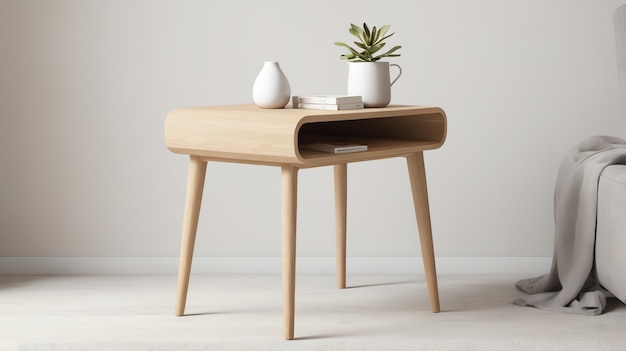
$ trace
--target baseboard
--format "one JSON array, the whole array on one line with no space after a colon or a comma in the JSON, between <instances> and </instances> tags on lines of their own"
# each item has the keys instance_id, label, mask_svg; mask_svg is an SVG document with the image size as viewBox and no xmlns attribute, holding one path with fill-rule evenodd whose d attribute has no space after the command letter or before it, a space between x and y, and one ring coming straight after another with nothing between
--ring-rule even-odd
<instances>
[{"instance_id":1,"label":"baseboard","mask_svg":"<svg viewBox=\"0 0 626 351\"><path fill-rule=\"evenodd\" d=\"M178 258L174 257L0 257L0 274L176 274L178 269ZM551 258L547 257L440 257L436 259L437 274L497 274L536 275L546 273L550 267ZM195 257L192 268L192 273L199 274L280 274L282 265L280 257ZM347 274L423 274L423 266L420 257L348 257L347 262ZM335 274L335 259L331 257L299 257L296 264L298 274Z\"/></svg>"}]
</instances>

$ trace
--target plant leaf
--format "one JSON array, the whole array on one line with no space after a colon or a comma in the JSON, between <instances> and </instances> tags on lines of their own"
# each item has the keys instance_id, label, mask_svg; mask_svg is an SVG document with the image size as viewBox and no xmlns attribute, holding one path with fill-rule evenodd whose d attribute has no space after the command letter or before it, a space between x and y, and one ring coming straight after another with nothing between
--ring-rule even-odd
<instances>
[{"instance_id":1,"label":"plant leaf","mask_svg":"<svg viewBox=\"0 0 626 351\"><path fill-rule=\"evenodd\" d=\"M401 48L401 46L396 46L394 47L388 51L374 58L374 61L376 61L384 57L397 57L401 55L399 54L393 54L393 53Z\"/></svg>"},{"instance_id":2,"label":"plant leaf","mask_svg":"<svg viewBox=\"0 0 626 351\"><path fill-rule=\"evenodd\" d=\"M377 30L375 26L371 29L371 34L368 43L370 46L373 45L374 41L376 37L376 32Z\"/></svg>"},{"instance_id":3,"label":"plant leaf","mask_svg":"<svg viewBox=\"0 0 626 351\"><path fill-rule=\"evenodd\" d=\"M364 34L365 34L363 29L353 24L351 24L350 33L357 37L359 40L363 40Z\"/></svg>"},{"instance_id":4,"label":"plant leaf","mask_svg":"<svg viewBox=\"0 0 626 351\"><path fill-rule=\"evenodd\" d=\"M356 56L361 60L365 62L371 62L372 60L372 58L366 56L361 53L355 53Z\"/></svg>"},{"instance_id":5,"label":"plant leaf","mask_svg":"<svg viewBox=\"0 0 626 351\"><path fill-rule=\"evenodd\" d=\"M371 54L373 54L377 52L383 47L387 44L386 43L382 43L380 44L379 44L372 46L368 48L368 52Z\"/></svg>"},{"instance_id":6,"label":"plant leaf","mask_svg":"<svg viewBox=\"0 0 626 351\"><path fill-rule=\"evenodd\" d=\"M394 47L383 54L375 56L386 44L384 41L395 33L387 34L390 28L389 24L378 28L375 26L370 29L366 23L363 23L363 27L360 27L354 24L350 24L349 33L359 40L353 42L354 47L342 42L335 42L334 44L338 46L342 46L349 50L349 53L341 55L341 59L346 59L350 61L355 61L374 62L384 57L395 57L401 55L395 53L401 46Z\"/></svg>"},{"instance_id":7,"label":"plant leaf","mask_svg":"<svg viewBox=\"0 0 626 351\"><path fill-rule=\"evenodd\" d=\"M396 46L394 47L385 53L384 55L388 55L400 49L403 46Z\"/></svg>"},{"instance_id":8,"label":"plant leaf","mask_svg":"<svg viewBox=\"0 0 626 351\"><path fill-rule=\"evenodd\" d=\"M362 49L367 50L368 45L367 47L365 44L358 42L355 41L354 44L358 46L358 47Z\"/></svg>"},{"instance_id":9,"label":"plant leaf","mask_svg":"<svg viewBox=\"0 0 626 351\"><path fill-rule=\"evenodd\" d=\"M355 37L360 40L361 40L361 38L358 32L352 28L348 30L350 31L349 32Z\"/></svg>"},{"instance_id":10,"label":"plant leaf","mask_svg":"<svg viewBox=\"0 0 626 351\"><path fill-rule=\"evenodd\" d=\"M381 42L385 40L395 34L396 33L392 33L388 35L383 37L376 42L377 43Z\"/></svg>"},{"instance_id":11,"label":"plant leaf","mask_svg":"<svg viewBox=\"0 0 626 351\"><path fill-rule=\"evenodd\" d=\"M356 50L350 47L348 47L350 51L352 54L353 55L365 61L369 61L371 58L364 54L364 53L356 51Z\"/></svg>"},{"instance_id":12,"label":"plant leaf","mask_svg":"<svg viewBox=\"0 0 626 351\"><path fill-rule=\"evenodd\" d=\"M389 29L391 27L388 25L384 25L379 29L378 34L379 34L375 43L377 43L385 39L386 38L385 35Z\"/></svg>"}]
</instances>

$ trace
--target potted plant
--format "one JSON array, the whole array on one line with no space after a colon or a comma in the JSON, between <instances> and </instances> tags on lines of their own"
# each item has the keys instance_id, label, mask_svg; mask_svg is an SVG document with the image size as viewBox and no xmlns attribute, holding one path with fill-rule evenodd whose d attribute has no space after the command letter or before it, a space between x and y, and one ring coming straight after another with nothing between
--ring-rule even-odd
<instances>
[{"instance_id":1,"label":"potted plant","mask_svg":"<svg viewBox=\"0 0 626 351\"><path fill-rule=\"evenodd\" d=\"M379 61L383 58L400 56L397 52L402 46L396 46L386 51L381 51L386 45L385 41L395 33L387 34L391 26L385 25L378 29L374 26L370 29L364 22L362 27L352 24L348 32L359 40L354 42L356 48L342 42L335 42L335 45L347 48L350 53L341 55L341 59L346 59L349 65L348 84L348 95L361 95L365 107L384 107L388 105L391 99L391 87L401 75L402 71L400 65ZM396 66L399 70L398 76L390 82L389 66Z\"/></svg>"}]
</instances>

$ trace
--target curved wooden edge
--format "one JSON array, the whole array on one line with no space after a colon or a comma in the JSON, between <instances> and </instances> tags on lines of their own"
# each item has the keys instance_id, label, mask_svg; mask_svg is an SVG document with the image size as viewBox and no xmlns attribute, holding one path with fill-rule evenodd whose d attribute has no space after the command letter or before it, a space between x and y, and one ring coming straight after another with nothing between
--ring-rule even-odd
<instances>
[{"instance_id":1,"label":"curved wooden edge","mask_svg":"<svg viewBox=\"0 0 626 351\"><path fill-rule=\"evenodd\" d=\"M357 113L341 115L341 120L334 116L308 116L302 119L296 130L297 145L296 154L301 163L306 166L330 165L335 163L359 161L391 157L440 148L445 142L447 135L447 117L443 109L436 107L410 107L402 109L395 108ZM330 154L307 149L306 145L312 143L332 142L333 141L344 141L367 145L369 150L362 152L346 154Z\"/></svg>"},{"instance_id":2,"label":"curved wooden edge","mask_svg":"<svg viewBox=\"0 0 626 351\"><path fill-rule=\"evenodd\" d=\"M384 108L341 111L333 111L302 109L282 109L272 110L260 109L253 105L240 105L175 109L168 114L165 121L165 145L172 152L231 162L278 165L289 164L305 167L314 167L344 162L360 161L399 156L421 151L439 148L445 141L447 134L447 120L444 110L438 107L414 106L392 106ZM304 145L311 140L323 140L329 135L349 138L368 144L369 150L360 154L329 154L311 153Z\"/></svg>"}]
</instances>

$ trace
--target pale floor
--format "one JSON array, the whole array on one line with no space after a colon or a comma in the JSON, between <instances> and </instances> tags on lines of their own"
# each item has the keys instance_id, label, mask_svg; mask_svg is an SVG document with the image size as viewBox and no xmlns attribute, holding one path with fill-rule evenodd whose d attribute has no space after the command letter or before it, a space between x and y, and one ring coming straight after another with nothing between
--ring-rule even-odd
<instances>
[{"instance_id":1,"label":"pale floor","mask_svg":"<svg viewBox=\"0 0 626 351\"><path fill-rule=\"evenodd\" d=\"M235 340L269 341L282 339L281 278L277 275L192 275L185 317L174 317L176 276L101 276L0 276L0 350L14 350L21 342L96 342L105 341L168 342L191 342ZM442 313L431 314L424 277L406 276L348 276L348 289L335 289L335 276L317 275L298 275L296 291L296 338L311 340L503 340L592 340L614 344L623 342L626 350L626 306L611 298L606 313L596 317L548 312L532 308L513 305L512 301L523 294L513 287L519 276L439 276L439 284Z\"/></svg>"}]
</instances>

